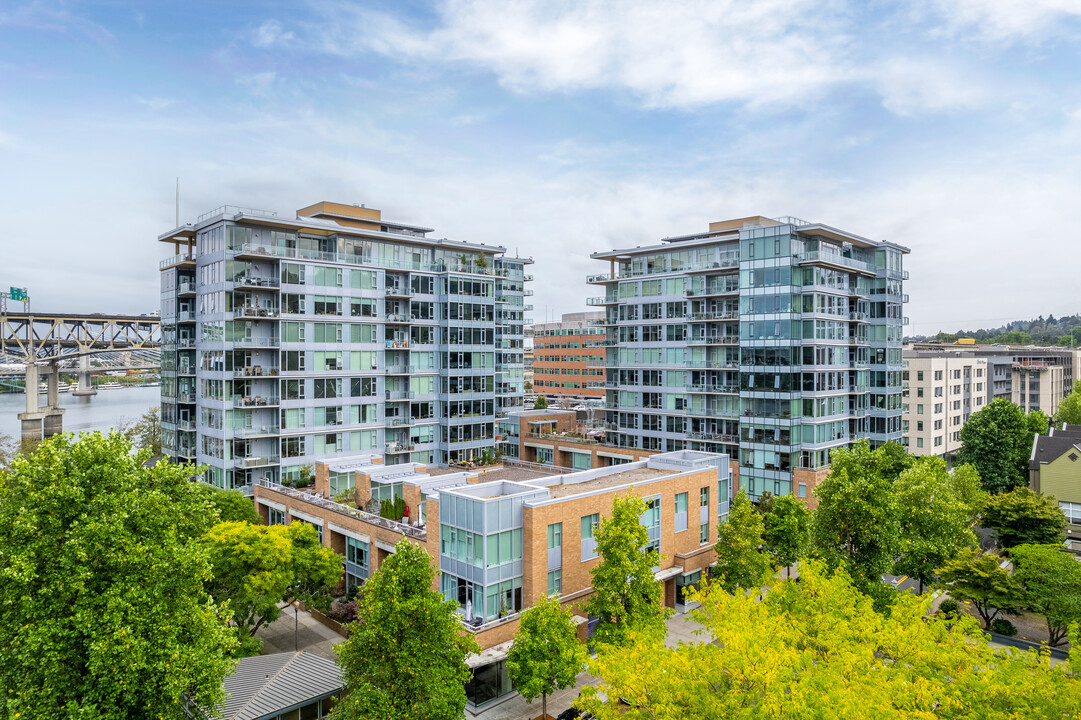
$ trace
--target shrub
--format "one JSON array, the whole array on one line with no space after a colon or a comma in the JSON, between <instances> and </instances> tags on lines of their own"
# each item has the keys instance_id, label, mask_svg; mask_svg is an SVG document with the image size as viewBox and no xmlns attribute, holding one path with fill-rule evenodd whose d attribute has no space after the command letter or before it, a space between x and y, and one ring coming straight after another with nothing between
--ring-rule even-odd
<instances>
[{"instance_id":1,"label":"shrub","mask_svg":"<svg viewBox=\"0 0 1081 720\"><path fill-rule=\"evenodd\" d=\"M380 506L379 513L381 517L396 521L401 521L404 516L405 506L404 498L397 497L392 500L385 499L380 502Z\"/></svg>"},{"instance_id":2,"label":"shrub","mask_svg":"<svg viewBox=\"0 0 1081 720\"><path fill-rule=\"evenodd\" d=\"M951 616L957 616L959 611L959 605L955 600L949 599L945 599L939 606L938 611L944 615Z\"/></svg>"},{"instance_id":3,"label":"shrub","mask_svg":"<svg viewBox=\"0 0 1081 720\"><path fill-rule=\"evenodd\" d=\"M345 598L350 601L354 600L357 596L360 590L360 585L356 584L351 584L346 593Z\"/></svg>"},{"instance_id":4,"label":"shrub","mask_svg":"<svg viewBox=\"0 0 1081 720\"><path fill-rule=\"evenodd\" d=\"M343 598L338 598L331 604L328 616L339 622L344 623L354 622L357 617L358 606L356 600L347 600Z\"/></svg>"},{"instance_id":5,"label":"shrub","mask_svg":"<svg viewBox=\"0 0 1081 720\"><path fill-rule=\"evenodd\" d=\"M1016 627L1009 620L1002 618L997 618L991 622L991 632L1007 636L1013 636L1017 634Z\"/></svg>"}]
</instances>

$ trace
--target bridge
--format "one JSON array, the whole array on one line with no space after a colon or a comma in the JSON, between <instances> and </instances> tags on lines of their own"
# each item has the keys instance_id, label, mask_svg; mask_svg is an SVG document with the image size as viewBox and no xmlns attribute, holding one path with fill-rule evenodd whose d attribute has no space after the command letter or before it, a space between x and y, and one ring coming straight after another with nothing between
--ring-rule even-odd
<instances>
[{"instance_id":1,"label":"bridge","mask_svg":"<svg viewBox=\"0 0 1081 720\"><path fill-rule=\"evenodd\" d=\"M0 366L0 374L15 374L22 364L26 390L26 412L20 414L23 439L39 439L62 431L62 410L58 403L60 370L68 367L79 376L78 387L72 395L95 395L90 379L92 373L124 368L152 369L160 366L161 328L159 317L147 316L8 313L0 316L0 359L7 367ZM46 376L48 392L46 405L41 407L37 391L42 375ZM92 365L91 356L99 356L105 361Z\"/></svg>"}]
</instances>

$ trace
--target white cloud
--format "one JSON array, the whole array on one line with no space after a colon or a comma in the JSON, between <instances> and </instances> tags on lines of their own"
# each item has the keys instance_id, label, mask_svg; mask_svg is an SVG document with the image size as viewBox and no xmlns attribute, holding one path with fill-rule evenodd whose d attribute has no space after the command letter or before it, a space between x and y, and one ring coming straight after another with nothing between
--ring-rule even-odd
<instances>
[{"instance_id":1,"label":"white cloud","mask_svg":"<svg viewBox=\"0 0 1081 720\"><path fill-rule=\"evenodd\" d=\"M935 6L947 22L947 30L957 33L970 33L974 30L981 40L993 42L1032 41L1063 31L1063 22L1081 17L1081 0L933 0Z\"/></svg>"},{"instance_id":2,"label":"white cloud","mask_svg":"<svg viewBox=\"0 0 1081 720\"><path fill-rule=\"evenodd\" d=\"M978 74L970 70L965 72L948 64L925 59L894 58L880 65L875 72L875 82L883 104L890 111L903 116L908 116L931 112L942 112L977 107L991 100L993 96L982 80L977 79Z\"/></svg>"},{"instance_id":3,"label":"white cloud","mask_svg":"<svg viewBox=\"0 0 1081 720\"><path fill-rule=\"evenodd\" d=\"M0 9L0 27L7 26L32 30L70 34L80 34L100 44L111 43L116 37L104 26L66 8L64 2L51 2L47 0L33 0L19 5L13 5L6 10Z\"/></svg>"},{"instance_id":4,"label":"white cloud","mask_svg":"<svg viewBox=\"0 0 1081 720\"><path fill-rule=\"evenodd\" d=\"M264 48L270 47L276 45L286 45L295 40L295 34L291 31L284 31L280 22L274 19L265 22L256 29L253 33L251 41L255 47Z\"/></svg>"},{"instance_id":5,"label":"white cloud","mask_svg":"<svg viewBox=\"0 0 1081 720\"><path fill-rule=\"evenodd\" d=\"M590 0L556 3L532 0L510 3L493 0L451 0L441 6L439 26L427 31L407 26L394 17L339 3L324 6L324 13L334 20L317 24L323 33L318 41L327 51L346 54L369 50L409 61L466 63L495 72L503 85L517 92L585 90L610 87L626 88L649 107L688 107L727 101L759 103L803 99L849 76L842 63L848 41L842 3L817 0L761 0L751 3L728 0L706 0L666 4L636 0Z\"/></svg>"}]
</instances>

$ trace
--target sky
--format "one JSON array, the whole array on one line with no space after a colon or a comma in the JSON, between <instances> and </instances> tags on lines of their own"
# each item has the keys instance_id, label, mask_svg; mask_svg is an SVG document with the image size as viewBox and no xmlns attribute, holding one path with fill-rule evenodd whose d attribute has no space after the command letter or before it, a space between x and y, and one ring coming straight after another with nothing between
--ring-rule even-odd
<instances>
[{"instance_id":1,"label":"sky","mask_svg":"<svg viewBox=\"0 0 1081 720\"><path fill-rule=\"evenodd\" d=\"M393 220L436 228L432 236L494 244L533 259L535 320L586 309L585 298L602 293L584 277L608 269L588 253L655 243L664 237L704 231L711 221L752 215L793 216L908 246L910 334L1002 325L1007 320L1081 312L1077 278L1081 191L1081 0L788 0L648 2L633 0L262 1L1 0L0 10L0 287L28 287L34 311L143 313L158 309L158 261L171 252L155 238L175 226L175 185L179 177L181 223L226 203L286 214L320 200L367 204Z\"/></svg>"}]
</instances>

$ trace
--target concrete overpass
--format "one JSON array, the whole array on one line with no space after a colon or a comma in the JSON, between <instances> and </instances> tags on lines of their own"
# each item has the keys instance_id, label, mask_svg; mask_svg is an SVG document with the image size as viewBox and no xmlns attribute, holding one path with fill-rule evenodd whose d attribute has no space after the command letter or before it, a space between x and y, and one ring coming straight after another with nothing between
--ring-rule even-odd
<instances>
[{"instance_id":1,"label":"concrete overpass","mask_svg":"<svg viewBox=\"0 0 1081 720\"><path fill-rule=\"evenodd\" d=\"M71 368L79 377L79 388L72 393L78 395L95 394L89 377L96 370L91 364L91 356L99 354L114 355L118 353L127 355L126 365L137 365L130 362L131 353L141 354L145 351L161 350L161 329L159 317L150 316L9 313L0 316L0 354L16 364L22 362L25 368L26 411L20 414L23 439L39 439L62 431L62 409L58 405L59 377L61 367L78 362L78 368ZM47 400L45 406L40 405L37 389L43 375L47 381ZM141 368L152 368L150 363L137 363Z\"/></svg>"}]
</instances>

